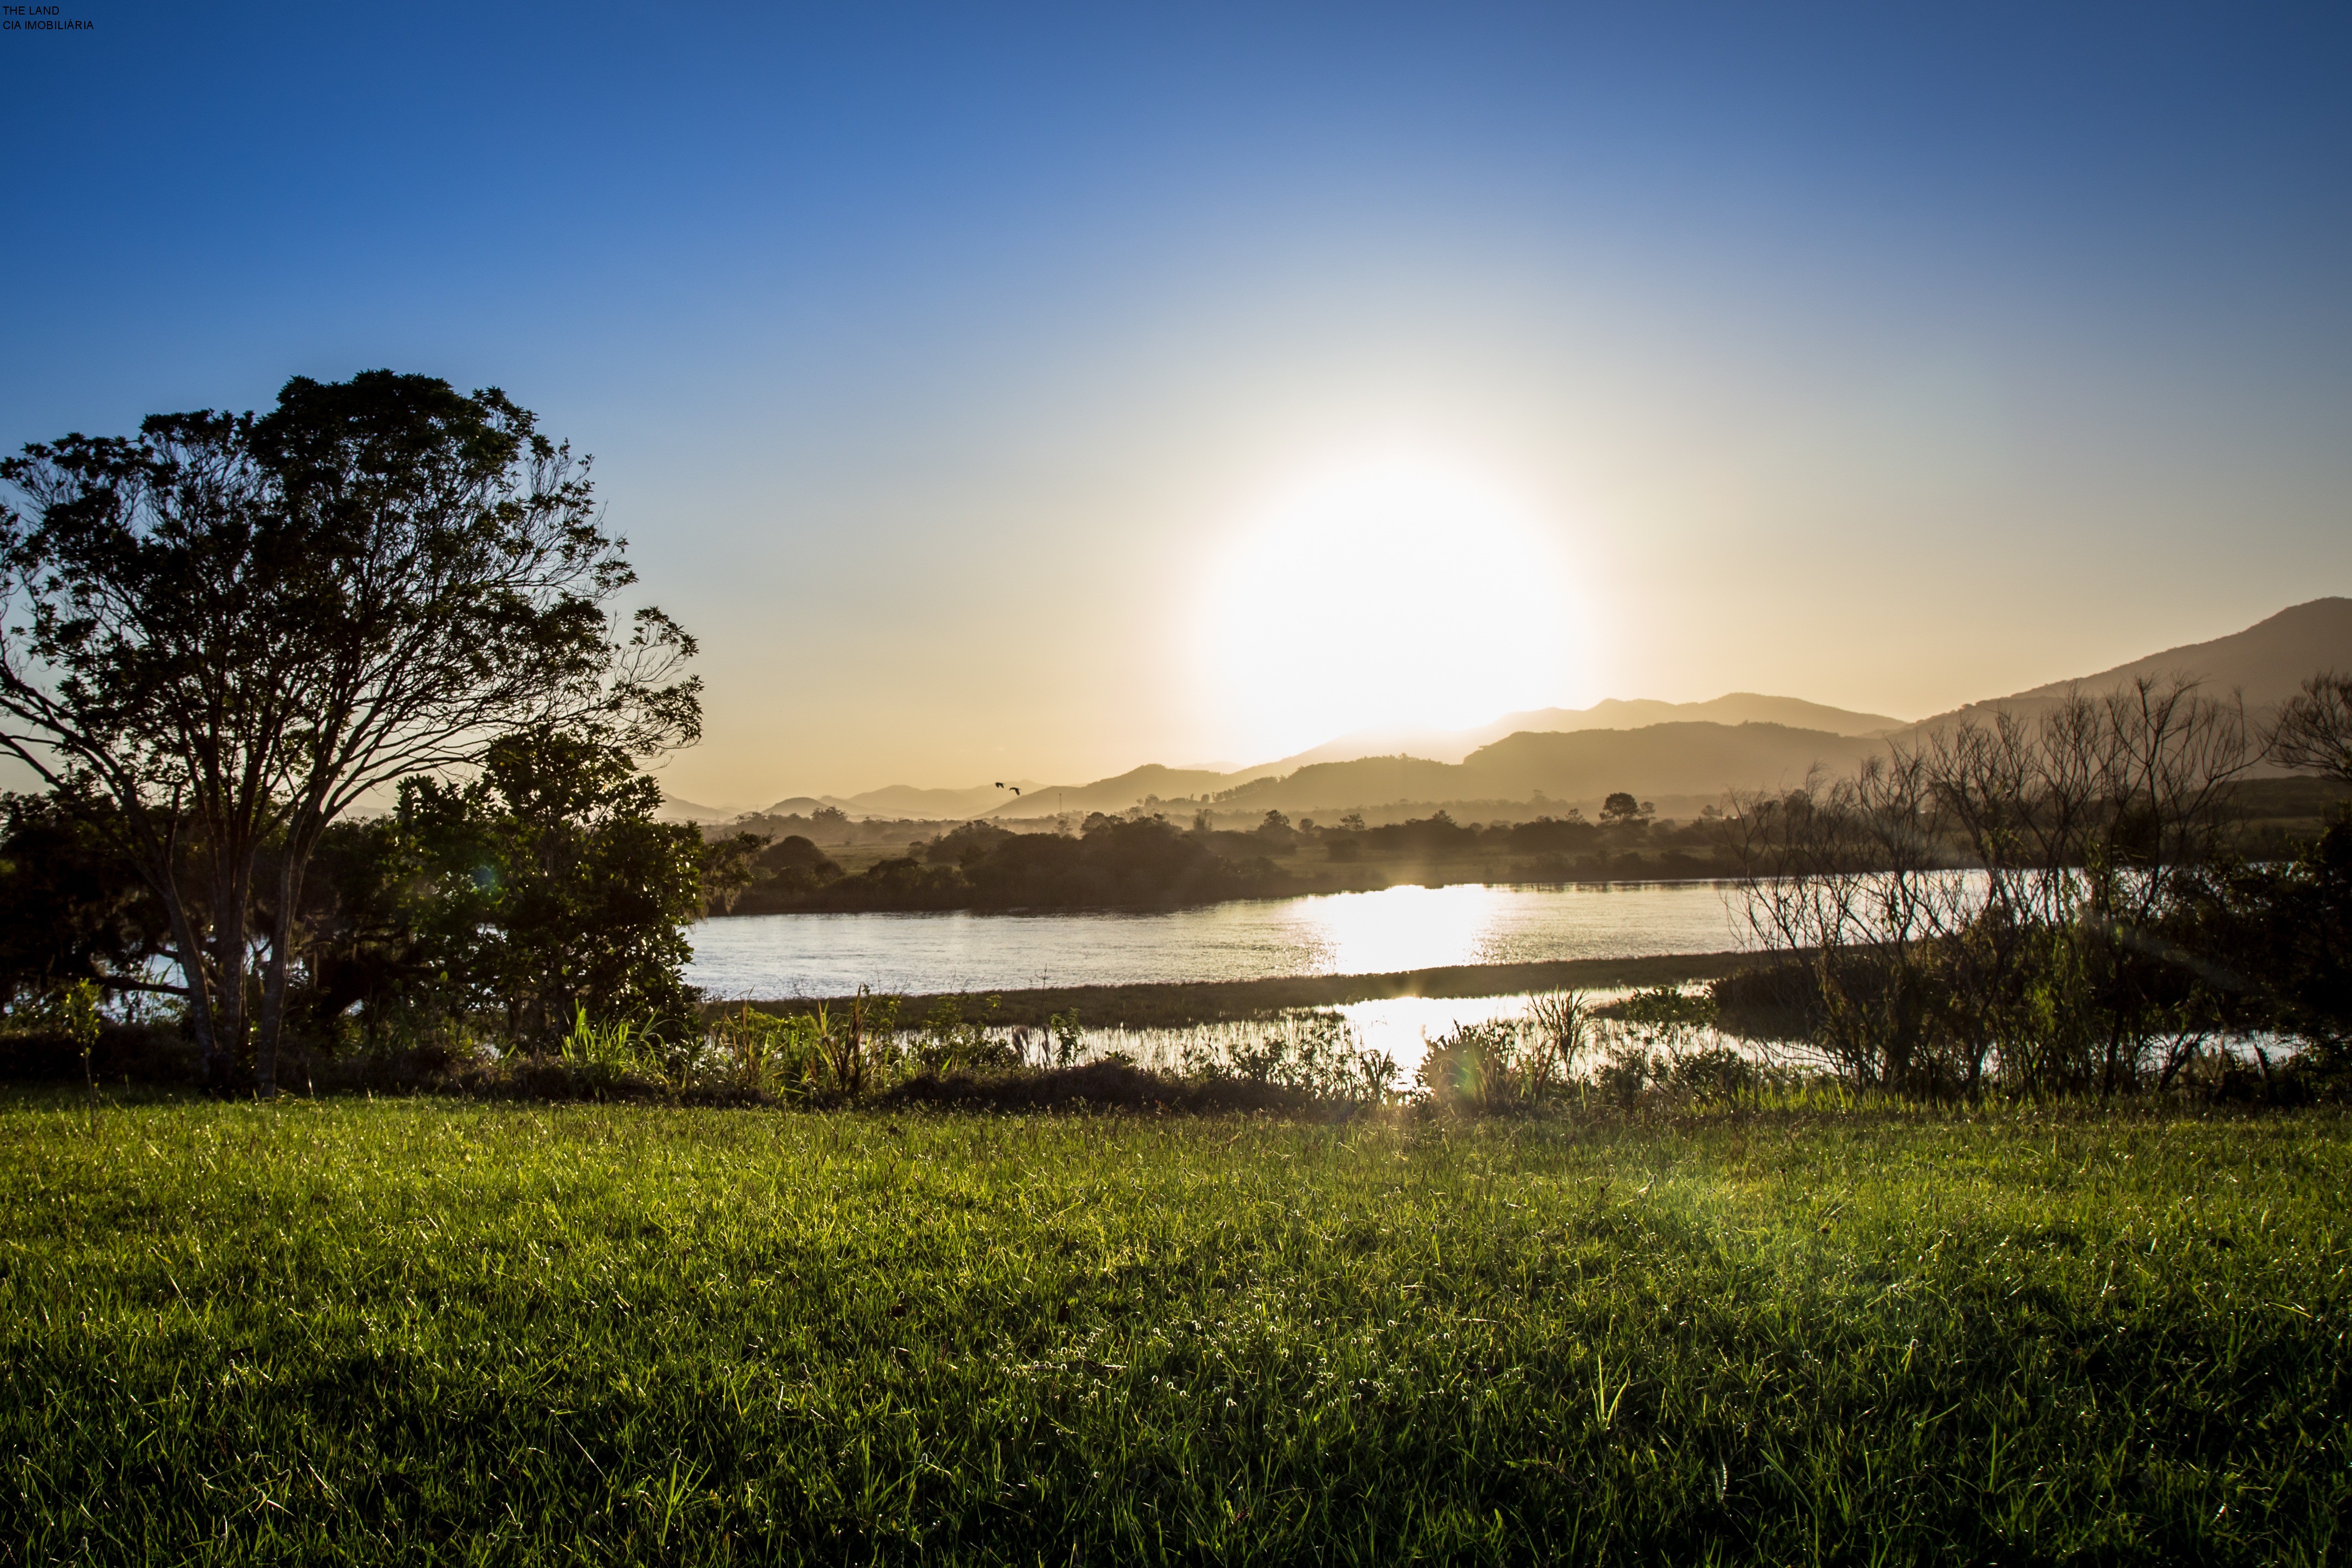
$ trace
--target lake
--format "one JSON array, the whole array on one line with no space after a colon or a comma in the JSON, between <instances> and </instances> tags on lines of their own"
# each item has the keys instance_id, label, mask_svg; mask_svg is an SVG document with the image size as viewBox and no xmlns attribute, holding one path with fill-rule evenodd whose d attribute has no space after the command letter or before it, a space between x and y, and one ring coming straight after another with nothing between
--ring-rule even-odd
<instances>
[{"instance_id":1,"label":"lake","mask_svg":"<svg viewBox=\"0 0 2352 1568\"><path fill-rule=\"evenodd\" d=\"M1163 912L1101 911L1025 914L791 914L706 919L690 928L695 952L687 977L714 998L769 999L845 995L863 983L882 993L917 994L1096 985L1244 980L1285 976L1374 974L1452 966L1726 951L1748 946L1738 883L1683 882L1543 886L1464 884L1233 902Z\"/></svg>"}]
</instances>

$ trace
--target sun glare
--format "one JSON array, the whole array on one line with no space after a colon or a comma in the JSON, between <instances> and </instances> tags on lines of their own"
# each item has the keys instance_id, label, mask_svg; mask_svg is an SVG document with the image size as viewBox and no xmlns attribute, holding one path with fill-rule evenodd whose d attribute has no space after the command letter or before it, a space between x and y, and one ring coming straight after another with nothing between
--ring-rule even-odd
<instances>
[{"instance_id":1,"label":"sun glare","mask_svg":"<svg viewBox=\"0 0 2352 1568\"><path fill-rule=\"evenodd\" d=\"M1235 744L1281 755L1363 727L1467 727L1512 710L1564 701L1580 625L1562 549L1528 505L1457 468L1419 458L1382 460L1322 472L1291 486L1241 520L1214 563L1202 624L1210 695Z\"/></svg>"}]
</instances>

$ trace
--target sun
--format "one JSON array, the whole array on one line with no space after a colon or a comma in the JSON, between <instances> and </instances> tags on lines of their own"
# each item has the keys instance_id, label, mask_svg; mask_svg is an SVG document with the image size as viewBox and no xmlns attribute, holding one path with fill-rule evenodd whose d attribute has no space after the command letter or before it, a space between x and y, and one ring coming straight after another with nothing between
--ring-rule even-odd
<instances>
[{"instance_id":1,"label":"sun","mask_svg":"<svg viewBox=\"0 0 2352 1568\"><path fill-rule=\"evenodd\" d=\"M1465 728L1515 709L1560 703L1570 688L1583 622L1558 524L1548 527L1534 507L1466 468L1420 456L1390 456L1328 467L1302 477L1243 515L1212 559L1205 587L1200 670L1231 744L1282 754L1363 727Z\"/></svg>"}]
</instances>

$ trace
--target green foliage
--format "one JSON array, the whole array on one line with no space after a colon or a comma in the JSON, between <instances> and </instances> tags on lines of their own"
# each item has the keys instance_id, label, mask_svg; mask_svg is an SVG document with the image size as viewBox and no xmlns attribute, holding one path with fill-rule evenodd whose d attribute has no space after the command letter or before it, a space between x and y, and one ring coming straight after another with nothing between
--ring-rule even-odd
<instances>
[{"instance_id":1,"label":"green foliage","mask_svg":"<svg viewBox=\"0 0 2352 1568\"><path fill-rule=\"evenodd\" d=\"M1458 1023L1439 1038L1430 1040L1417 1075L1418 1087L1433 1104L1446 1109L1473 1112L1492 1111L1524 1100L1525 1075L1518 1071L1521 1044L1518 1025L1500 1019L1475 1023Z\"/></svg>"},{"instance_id":2,"label":"green foliage","mask_svg":"<svg viewBox=\"0 0 2352 1568\"><path fill-rule=\"evenodd\" d=\"M1593 1012L1580 993L1571 990L1531 997L1525 1018L1457 1025L1429 1044L1417 1075L1417 1087L1429 1103L1443 1109L1472 1113L1531 1107L1578 1092L1577 1069L1594 1029Z\"/></svg>"},{"instance_id":3,"label":"green foliage","mask_svg":"<svg viewBox=\"0 0 2352 1568\"><path fill-rule=\"evenodd\" d=\"M1576 1073L1592 1027L1591 1011L1582 993L1570 989L1540 993L1529 998L1523 1037L1530 1036L1522 1068L1526 1097L1537 1101L1548 1100L1562 1092Z\"/></svg>"},{"instance_id":4,"label":"green foliage","mask_svg":"<svg viewBox=\"0 0 2352 1568\"><path fill-rule=\"evenodd\" d=\"M2352 1330L2352 1129L2333 1112L2235 1121L1957 1115L1294 1124L1257 1118L757 1114L621 1106L457 1107L425 1102L113 1106L91 1124L64 1096L0 1110L0 1536L24 1562L1185 1562L2326 1563L2339 1552L2352 1500L2342 1342Z\"/></svg>"},{"instance_id":5,"label":"green foliage","mask_svg":"<svg viewBox=\"0 0 2352 1568\"><path fill-rule=\"evenodd\" d=\"M898 998L861 993L851 1007L774 1014L744 1004L694 1022L681 1016L650 1028L632 1019L597 1019L582 1007L553 1053L564 1074L551 1082L536 1061L512 1057L464 1079L467 1087L495 1092L506 1087L560 1098L621 1091L690 1102L759 1103L817 1107L858 1099L899 1082L909 1065L898 1041Z\"/></svg>"},{"instance_id":6,"label":"green foliage","mask_svg":"<svg viewBox=\"0 0 2352 1568\"><path fill-rule=\"evenodd\" d=\"M20 996L0 1020L0 1037L28 1036L63 1040L79 1057L85 1071L101 1032L103 991L94 980L81 979L54 985L38 992Z\"/></svg>"},{"instance_id":7,"label":"green foliage","mask_svg":"<svg viewBox=\"0 0 2352 1568\"><path fill-rule=\"evenodd\" d=\"M1609 1010L1623 1021L1644 1048L1679 1052L1696 1038L1716 1028L1719 1009L1712 995L1705 991L1685 991L1677 987L1661 986L1636 989L1633 995Z\"/></svg>"},{"instance_id":8,"label":"green foliage","mask_svg":"<svg viewBox=\"0 0 2352 1568\"><path fill-rule=\"evenodd\" d=\"M670 1077L657 1037L627 1019L601 1024L592 1022L583 1005L576 1012L572 1030L562 1040L558 1054L569 1065L584 1073L612 1078L635 1077L659 1083Z\"/></svg>"},{"instance_id":9,"label":"green foliage","mask_svg":"<svg viewBox=\"0 0 2352 1568\"><path fill-rule=\"evenodd\" d=\"M745 831L705 841L701 846L702 896L705 908L722 914L730 912L740 894L761 875L760 856L768 844L760 836Z\"/></svg>"},{"instance_id":10,"label":"green foliage","mask_svg":"<svg viewBox=\"0 0 2352 1568\"><path fill-rule=\"evenodd\" d=\"M85 788L43 794L0 795L0 1007L50 995L78 981L127 982L139 980L148 960L164 950L164 909L119 845L123 830L117 809Z\"/></svg>"},{"instance_id":11,"label":"green foliage","mask_svg":"<svg viewBox=\"0 0 2352 1568\"><path fill-rule=\"evenodd\" d=\"M805 1096L821 1085L826 1070L819 1020L805 1014L776 1016L744 1006L732 1014L722 1014L710 1023L708 1039L711 1049L705 1060L717 1069L721 1082L755 1097L795 1100Z\"/></svg>"},{"instance_id":12,"label":"green foliage","mask_svg":"<svg viewBox=\"0 0 2352 1568\"><path fill-rule=\"evenodd\" d=\"M437 954L429 951L423 922L433 894L432 868L413 831L395 814L333 823L322 833L306 876L300 922L304 964L289 1012L290 1022L316 1043L332 1044L347 1034L380 1050L398 1038L445 1024L453 1009L435 981Z\"/></svg>"},{"instance_id":13,"label":"green foliage","mask_svg":"<svg viewBox=\"0 0 2352 1568\"><path fill-rule=\"evenodd\" d=\"M813 1014L814 1038L826 1078L825 1087L834 1094L852 1098L884 1082L903 1065L896 1036L900 1001L896 997L873 998L868 988L861 985L845 1018L819 1006ZM948 1053L964 1066L979 1066L988 1054L984 1038L975 1028L970 1031L980 1042L974 1046L959 1035L951 1008L944 1020L936 1008L932 1020L937 1027L926 1036L935 1042L946 1036L951 1045L965 1045L964 1054Z\"/></svg>"},{"instance_id":14,"label":"green foliage","mask_svg":"<svg viewBox=\"0 0 2352 1568\"><path fill-rule=\"evenodd\" d=\"M1344 1017L1318 1012L1252 1030L1255 1036L1217 1046L1203 1039L1186 1042L1179 1069L1184 1078L1209 1082L1233 1079L1346 1104L1379 1105L1390 1097L1398 1066L1386 1053L1359 1049Z\"/></svg>"},{"instance_id":15,"label":"green foliage","mask_svg":"<svg viewBox=\"0 0 2352 1568\"><path fill-rule=\"evenodd\" d=\"M1475 852L1480 838L1475 830L1458 823L1443 809L1425 818L1383 825L1361 831L1360 841L1366 848L1385 853L1411 857L1439 857Z\"/></svg>"},{"instance_id":16,"label":"green foliage","mask_svg":"<svg viewBox=\"0 0 2352 1568\"><path fill-rule=\"evenodd\" d=\"M969 824L917 849L920 853L887 858L856 874L843 876L829 860L811 865L781 864L744 891L732 906L740 914L785 909L888 910L1171 905L1246 895L1264 883L1271 866L1242 866L1214 852L1200 835L1186 832L1156 817L1113 818L1098 814L1089 819L1082 835L1009 832L986 823Z\"/></svg>"},{"instance_id":17,"label":"green foliage","mask_svg":"<svg viewBox=\"0 0 2352 1568\"><path fill-rule=\"evenodd\" d=\"M2352 814L2340 810L2323 833L2284 860L2223 868L2197 887L2179 922L2182 945L2207 956L2200 988L2225 1028L2275 1030L2308 1047L2321 1073L2333 1078L2352 1077Z\"/></svg>"},{"instance_id":18,"label":"green foliage","mask_svg":"<svg viewBox=\"0 0 2352 1568\"><path fill-rule=\"evenodd\" d=\"M1065 1068L1076 1064L1082 1051L1083 1039L1078 1011L1074 1008L1066 1012L1050 1014L1047 1020L1047 1030L1052 1045L1054 1065Z\"/></svg>"},{"instance_id":19,"label":"green foliage","mask_svg":"<svg viewBox=\"0 0 2352 1568\"><path fill-rule=\"evenodd\" d=\"M966 1019L959 998L944 996L937 999L922 1021L912 1051L914 1064L925 1072L982 1074L1004 1071L1021 1065L1011 1045L992 1035L987 1019ZM982 1004L985 1011L992 1015L998 1009L997 998L990 998Z\"/></svg>"},{"instance_id":20,"label":"green foliage","mask_svg":"<svg viewBox=\"0 0 2352 1568\"><path fill-rule=\"evenodd\" d=\"M493 747L480 777L461 788L422 778L404 784L397 821L416 844L430 880L418 916L425 945L451 1009L464 1016L496 1016L508 1040L527 1047L549 1044L591 1004L599 1015L676 1020L691 1009L681 971L691 954L685 929L701 909L704 861L700 836L691 826L656 821L661 794L625 755L591 740L542 733L508 737Z\"/></svg>"}]
</instances>

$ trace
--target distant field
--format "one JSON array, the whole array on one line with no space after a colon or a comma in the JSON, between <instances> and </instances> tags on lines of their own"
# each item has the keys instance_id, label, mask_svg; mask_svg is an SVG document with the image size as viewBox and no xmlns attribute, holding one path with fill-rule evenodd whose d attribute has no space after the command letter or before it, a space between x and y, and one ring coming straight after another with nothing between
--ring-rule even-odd
<instances>
[{"instance_id":1,"label":"distant field","mask_svg":"<svg viewBox=\"0 0 2352 1568\"><path fill-rule=\"evenodd\" d=\"M1402 1117L1324 1126L1234 1119L900 1117L400 1103L161 1103L89 1113L68 1098L0 1105L0 1561L1139 1561L2317 1562L2341 1556L2352 1493L2350 1121L2331 1113L2239 1121L1793 1114L1669 1125L1599 1121L1455 1126Z\"/></svg>"}]
</instances>

